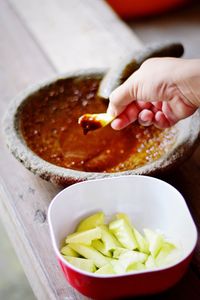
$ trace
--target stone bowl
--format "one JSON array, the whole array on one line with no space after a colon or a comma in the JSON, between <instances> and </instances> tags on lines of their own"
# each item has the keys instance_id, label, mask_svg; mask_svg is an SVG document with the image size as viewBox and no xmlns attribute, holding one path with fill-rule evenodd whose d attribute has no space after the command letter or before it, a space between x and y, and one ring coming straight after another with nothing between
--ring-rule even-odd
<instances>
[{"instance_id":1,"label":"stone bowl","mask_svg":"<svg viewBox=\"0 0 200 300\"><path fill-rule=\"evenodd\" d=\"M89 172L79 171L58 166L50 163L42 159L29 148L26 143L19 128L19 113L25 101L42 89L50 89L51 85L61 80L72 78L84 78L84 76L91 77L103 76L106 70L94 69L70 73L60 76L58 76L40 84L31 87L24 91L13 100L7 111L3 121L3 129L7 145L12 154L28 169L42 178L56 184L66 186L74 183L93 179L126 175L140 174L147 175L159 175L159 174L170 170L191 155L197 144L200 131L200 110L196 111L192 116L184 120L175 125L176 131L176 141L169 151L159 159L136 169L120 172L111 173Z\"/></svg>"}]
</instances>

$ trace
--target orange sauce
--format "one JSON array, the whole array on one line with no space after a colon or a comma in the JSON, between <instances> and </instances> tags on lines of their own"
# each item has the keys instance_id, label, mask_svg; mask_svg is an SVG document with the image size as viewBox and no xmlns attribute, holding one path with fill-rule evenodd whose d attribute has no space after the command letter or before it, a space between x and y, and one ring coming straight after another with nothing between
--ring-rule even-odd
<instances>
[{"instance_id":1,"label":"orange sauce","mask_svg":"<svg viewBox=\"0 0 200 300\"><path fill-rule=\"evenodd\" d=\"M23 136L28 146L39 156L43 159L53 164L66 168L91 172L118 172L133 169L156 160L169 151L175 140L176 132L172 129L160 130L152 126L145 128L137 124L132 124L120 131L114 131L109 125L103 128L90 132L84 136L82 129L78 123L78 118L85 113L101 113L106 111L107 103L95 96L101 77L92 78L86 76L82 79L69 79L61 80L41 90L27 99L20 112L20 128Z\"/></svg>"}]
</instances>

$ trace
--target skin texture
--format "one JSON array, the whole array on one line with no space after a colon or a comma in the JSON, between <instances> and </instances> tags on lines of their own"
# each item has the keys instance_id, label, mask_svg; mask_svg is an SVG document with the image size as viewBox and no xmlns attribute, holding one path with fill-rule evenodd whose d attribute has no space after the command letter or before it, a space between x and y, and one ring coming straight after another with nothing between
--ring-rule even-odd
<instances>
[{"instance_id":1,"label":"skin texture","mask_svg":"<svg viewBox=\"0 0 200 300\"><path fill-rule=\"evenodd\" d=\"M108 112L117 118L111 123L112 129L119 130L124 128L131 123L137 120L141 125L146 126L153 124L157 127L162 128L166 128L172 126L180 120L192 115L200 105L200 59L193 59L189 60L177 58L170 58L152 58L145 61L138 70L131 75L125 82L111 93L110 100L108 108Z\"/></svg>"}]
</instances>

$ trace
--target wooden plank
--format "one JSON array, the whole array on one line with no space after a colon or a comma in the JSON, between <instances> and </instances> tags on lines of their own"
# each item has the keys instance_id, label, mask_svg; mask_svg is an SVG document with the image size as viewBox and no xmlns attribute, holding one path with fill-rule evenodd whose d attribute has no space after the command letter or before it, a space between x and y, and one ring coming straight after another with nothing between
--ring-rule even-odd
<instances>
[{"instance_id":1,"label":"wooden plank","mask_svg":"<svg viewBox=\"0 0 200 300\"><path fill-rule=\"evenodd\" d=\"M36 0L32 1L22 0L9 0L18 12L37 41L39 42L40 46L56 69L60 72L83 68L91 68L95 67L106 68L115 62L127 51L141 47L141 43L134 33L125 24L118 20L118 18L107 6L103 1L97 0L58 0Z\"/></svg>"},{"instance_id":2,"label":"wooden plank","mask_svg":"<svg viewBox=\"0 0 200 300\"><path fill-rule=\"evenodd\" d=\"M79 14L84 15L86 25L89 17L90 30L84 31L84 35L89 35L91 31L98 27L98 35L101 28L100 21L104 23L102 31L112 28L115 35L115 48L101 37L104 45L109 53L109 60L106 52L102 51L99 46L87 56L87 51L91 51L94 39L85 37L88 42L81 44L85 50L79 54L84 58L73 60L67 60L70 53L72 59L78 52L71 48L65 48L69 52L65 59L60 60L56 58L63 53L59 50L63 43L53 51L49 49L53 44L57 35L55 32L45 41L45 31L50 28L57 33L62 28L51 26L51 20L59 19L58 15L54 17L57 13L62 14L60 8L54 8L63 4L62 8L66 7L64 1L41 1L43 9L52 12L46 15L43 21L38 25L38 18L41 22L40 5L36 6L31 2L38 3L38 1L18 1L12 0L15 8L33 36L37 41L37 45L22 25L12 8L8 6L6 0L1 0L0 5L0 29L1 47L0 64L5 72L0 72L1 84L0 90L3 101L1 105L1 117L9 99L28 84L38 81L55 73L55 69L60 72L80 67L108 66L113 62L116 54L116 60L129 46L131 37L130 33L126 34L127 27L123 25L112 25L111 16L114 23L119 24L116 17L112 17L111 12L107 13L99 19L99 14L105 10L99 0L84 1L85 6L79 1L83 11L79 10ZM60 189L36 177L26 170L8 154L0 136L0 141L2 148L1 154L4 159L0 161L1 174L3 178L0 190L1 203L0 211L20 259L24 266L31 284L38 299L62 299L85 299L67 285L55 260L50 241L46 219L47 208L52 198ZM190 296L194 299L199 299L199 281L192 269L184 281L170 293L165 294L165 299L174 299L178 296L184 298L183 295ZM72 10L66 11L66 15L73 12L72 5L78 4L77 0L73 1L66 1L70 6ZM83 9L91 4L90 16ZM123 37L125 45L122 49L119 43ZM82 29L76 29L79 35L83 33ZM194 199L195 209L198 203ZM28 10L24 12L23 4ZM98 10L96 10L95 1L98 5ZM193 193L196 200L195 192L196 186ZM38 32L40 27L43 33ZM82 28L84 21L80 22ZM93 64L89 65L92 58ZM75 38L69 34L69 38ZM77 14L74 21L78 19ZM192 182L192 171L191 173L191 184ZM99 20L96 25L96 18ZM94 60L93 55L97 55ZM73 20L70 18L71 25ZM26 7L30 5L31 9ZM187 182L186 171L185 178ZM63 35L58 38L62 39Z\"/></svg>"},{"instance_id":3,"label":"wooden plank","mask_svg":"<svg viewBox=\"0 0 200 300\"><path fill-rule=\"evenodd\" d=\"M48 206L52 198L60 189L40 179L29 172L10 155L5 147L2 135L0 137L1 156L4 158L0 160L1 175L2 179L0 183L0 213L19 258L24 268L31 285L38 299L64 299L68 300L85 299L85 297L81 296L70 287L65 280L60 269L57 264L51 245L46 217ZM31 27L29 26L27 30L23 23L11 6L7 1L3 0L0 3L0 64L1 68L0 73L0 90L1 94L0 113L1 117L9 101L15 94L28 85L39 81L50 76L65 67L64 71L73 67L78 68L80 62L75 60L72 65L70 60L62 60L62 67L57 66L57 63L53 63L54 57L49 57L45 55L45 49L51 48L53 41L45 46L39 44L39 38L36 43L29 31ZM81 28L84 23L84 18L86 27L95 20L96 9L92 4L90 12L93 16L93 21L88 22L88 16L81 11L84 16L82 19ZM43 34L50 24L52 16L47 19L47 25L40 25ZM88 40L87 49L91 49L90 30L85 34ZM59 20L60 9L51 12ZM120 36L127 35L123 25L121 25ZM99 26L92 23L91 27L94 32L99 30ZM90 57L83 56L82 61L89 62ZM73 53L73 49L67 49L65 44L65 48L69 55ZM114 49L111 45L106 48L108 52ZM96 67L96 62L94 59L90 67ZM120 55L116 49L113 57ZM104 66L111 62L111 55ZM97 46L94 50L101 55ZM39 15L40 5L35 13ZM104 51L102 55L106 61L106 54ZM118 22L114 16L112 23ZM55 54L55 61L57 56L61 54L59 52ZM54 33L55 37L59 31L55 31ZM129 38L127 45L132 42ZM120 24L115 26L120 29ZM71 14L73 11L68 11L67 13ZM135 38L133 34L133 40L135 43ZM117 29L115 33L117 38ZM77 53L73 54L74 58Z\"/></svg>"},{"instance_id":4,"label":"wooden plank","mask_svg":"<svg viewBox=\"0 0 200 300\"><path fill-rule=\"evenodd\" d=\"M25 271L31 285L37 298L42 300L55 299L80 299L79 295L67 284L57 263L51 245L46 217L48 206L52 198L60 189L38 178L29 172L10 155L5 147L4 141L1 132L0 137L1 158L0 163L1 175L2 179L0 183L0 214L12 242ZM13 12L8 6L5 0L0 1L0 2L0 64L1 68L0 75L0 90L1 94L0 113L1 118L7 104L14 95L29 84L32 84L56 73L38 47L30 37Z\"/></svg>"}]
</instances>

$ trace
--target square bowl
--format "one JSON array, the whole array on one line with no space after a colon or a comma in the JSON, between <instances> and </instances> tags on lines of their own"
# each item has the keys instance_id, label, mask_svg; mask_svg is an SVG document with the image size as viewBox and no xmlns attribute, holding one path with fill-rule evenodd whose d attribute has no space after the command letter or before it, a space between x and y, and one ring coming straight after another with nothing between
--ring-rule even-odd
<instances>
[{"instance_id":1,"label":"square bowl","mask_svg":"<svg viewBox=\"0 0 200 300\"><path fill-rule=\"evenodd\" d=\"M195 225L182 195L173 187L167 183L158 179L148 176L132 175L117 177L93 180L75 184L61 191L53 200L50 205L48 213L48 218L53 246L56 256L66 278L72 286L84 295L94 299L113 299L152 294L161 292L171 287L179 281L186 271L192 256L197 240L197 231ZM76 268L67 262L60 253L60 249L64 238L70 233L74 232L76 225L85 217L98 211L103 211L108 219L115 214L119 212L126 213L129 217L137 229L149 228L155 230L159 229L168 237L180 245L181 253L180 258L172 265L165 267L161 267L154 269L137 271L119 275L98 275L94 273L89 273Z\"/></svg>"}]
</instances>

